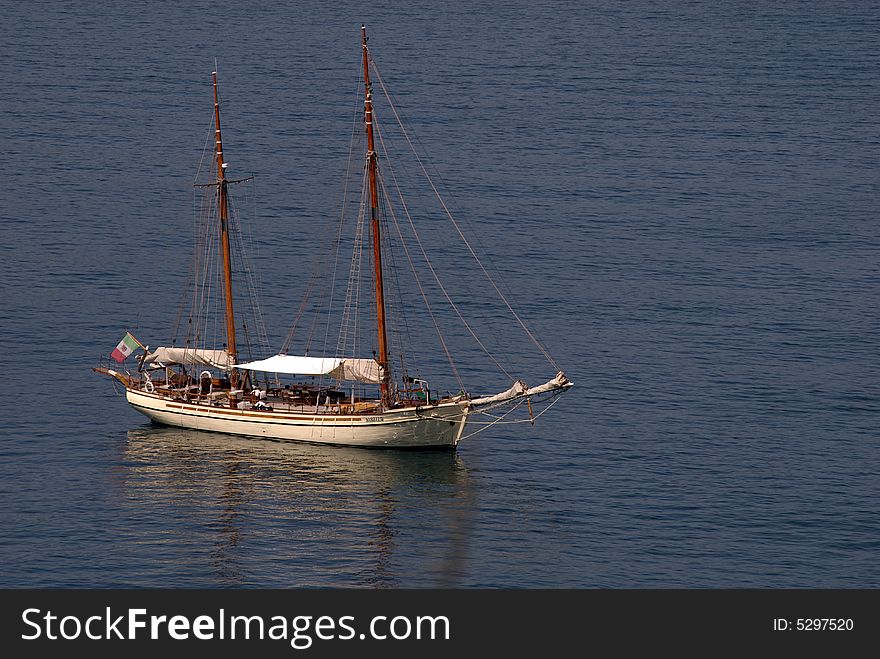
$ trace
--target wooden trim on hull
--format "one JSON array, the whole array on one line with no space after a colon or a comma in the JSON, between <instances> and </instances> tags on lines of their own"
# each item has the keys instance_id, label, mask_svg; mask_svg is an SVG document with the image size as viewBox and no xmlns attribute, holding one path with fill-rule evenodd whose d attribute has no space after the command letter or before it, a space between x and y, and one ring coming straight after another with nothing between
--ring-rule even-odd
<instances>
[{"instance_id":1,"label":"wooden trim on hull","mask_svg":"<svg viewBox=\"0 0 880 659\"><path fill-rule=\"evenodd\" d=\"M127 388L126 398L135 409L154 421L171 426L280 440L368 447L405 448L414 447L455 447L462 436L469 410L468 402L445 403L435 406L394 410L375 416L350 416L294 414L238 410L194 405Z\"/></svg>"}]
</instances>

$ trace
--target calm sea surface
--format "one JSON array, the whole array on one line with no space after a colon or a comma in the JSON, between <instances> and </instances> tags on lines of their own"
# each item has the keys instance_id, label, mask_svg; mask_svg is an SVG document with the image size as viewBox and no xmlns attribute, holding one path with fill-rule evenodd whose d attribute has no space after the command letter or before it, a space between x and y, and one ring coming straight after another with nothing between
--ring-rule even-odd
<instances>
[{"instance_id":1,"label":"calm sea surface","mask_svg":"<svg viewBox=\"0 0 880 659\"><path fill-rule=\"evenodd\" d=\"M220 3L155 4L6 2L0 44L0 347L4 397L0 419L0 586L729 587L880 587L880 177L880 80L880 7L874 2L694 3L514 2L338 4ZM231 171L258 176L253 225L271 345L279 347L296 312L318 237L309 229L334 209L345 161L359 62L359 23L367 22L374 54L460 217L468 222L527 318L577 386L534 426L497 426L464 442L457 453L389 452L273 443L152 426L90 369L130 328L153 345L167 340L191 257L192 184L211 119L210 72L217 57L224 94L224 140ZM494 331L512 365L534 363L531 343L512 325ZM461 262L458 277L479 290L477 268Z\"/></svg>"}]
</instances>

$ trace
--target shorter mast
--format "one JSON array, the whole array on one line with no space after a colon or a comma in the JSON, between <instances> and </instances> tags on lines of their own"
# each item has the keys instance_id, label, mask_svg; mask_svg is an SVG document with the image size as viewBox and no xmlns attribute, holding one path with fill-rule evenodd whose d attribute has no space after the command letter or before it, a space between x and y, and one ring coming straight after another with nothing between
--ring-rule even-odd
<instances>
[{"instance_id":1,"label":"shorter mast","mask_svg":"<svg viewBox=\"0 0 880 659\"><path fill-rule=\"evenodd\" d=\"M218 208L219 214L221 246L223 259L224 281L225 311L227 338L227 351L230 357L231 364L237 364L237 351L235 331L235 322L233 302L231 257L228 222L228 192L225 172L227 165L224 160L221 134L217 71L212 72L213 84L216 148ZM230 369L230 380L234 389L237 383L237 375L234 369Z\"/></svg>"},{"instance_id":2,"label":"shorter mast","mask_svg":"<svg viewBox=\"0 0 880 659\"><path fill-rule=\"evenodd\" d=\"M378 160L374 142L372 92L369 70L369 59L367 43L366 28L362 25L363 66L365 89L365 110L364 119L367 137L367 160L371 206L371 225L373 244L373 253L378 341L378 361L382 374L380 388L382 404L388 407L391 402L390 371L386 327L386 307L384 297L383 274L382 266L377 175Z\"/></svg>"}]
</instances>

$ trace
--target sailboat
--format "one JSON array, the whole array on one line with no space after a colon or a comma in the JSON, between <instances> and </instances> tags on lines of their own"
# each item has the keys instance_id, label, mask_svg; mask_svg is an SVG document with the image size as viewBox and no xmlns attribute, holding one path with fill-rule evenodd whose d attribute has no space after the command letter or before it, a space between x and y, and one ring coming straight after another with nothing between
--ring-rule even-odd
<instances>
[{"instance_id":1,"label":"sailboat","mask_svg":"<svg viewBox=\"0 0 880 659\"><path fill-rule=\"evenodd\" d=\"M416 377L403 360L393 359L389 327L387 222L382 216L392 197L380 165L379 141L383 140L376 117L371 70L382 81L367 44L366 27L361 27L363 90L362 130L366 137L362 163L362 195L348 281L336 351L325 349L319 354L288 354L289 338L279 353L258 359L246 356L241 344L233 277L246 270L235 253L234 218L230 187L249 179L228 180L222 139L217 71L213 71L213 161L217 172L213 182L198 185L205 193L208 218L200 244L205 249L213 244L218 268L196 259L193 303L183 344L149 348L128 332L111 356L117 364L102 364L92 369L122 384L128 404L155 422L178 427L279 440L370 447L455 447L465 438L510 419L512 411L527 408L529 417L516 422L533 422L573 385L512 306L498 284L481 262L444 202L439 201L468 250L507 309L557 372L554 378L532 388L514 376L510 388L492 395L471 394L464 386L456 393L441 394L430 387L426 378ZM208 316L198 310L210 291L222 300L213 324L221 327L222 345L208 344ZM364 342L356 339L366 330L359 312L370 306L373 356L358 355ZM417 245L444 296L450 298L431 263L421 242ZM455 313L481 347L486 347L451 300ZM359 281L370 280L370 303L364 304ZM438 328L439 339L453 369L450 350ZM124 367L127 359L135 355L137 371ZM429 304L423 285L417 284L425 304ZM390 114L399 119L389 94ZM249 337L253 332L259 321L246 326ZM413 256L405 247L407 260L412 264ZM360 263L370 261L363 274ZM256 289L252 282L243 288Z\"/></svg>"}]
</instances>

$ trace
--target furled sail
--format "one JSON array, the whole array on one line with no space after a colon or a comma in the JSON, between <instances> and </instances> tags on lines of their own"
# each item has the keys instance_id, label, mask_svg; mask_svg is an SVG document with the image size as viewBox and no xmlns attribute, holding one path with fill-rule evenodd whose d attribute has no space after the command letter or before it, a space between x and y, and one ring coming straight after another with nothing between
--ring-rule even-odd
<instances>
[{"instance_id":1,"label":"furled sail","mask_svg":"<svg viewBox=\"0 0 880 659\"><path fill-rule=\"evenodd\" d=\"M561 370L554 378L544 384L529 388L522 380L518 380L507 390L503 392L492 396L477 398L471 401L471 405L475 407L501 403L513 400L518 398L531 396L561 389L565 389L574 385L567 378Z\"/></svg>"},{"instance_id":2,"label":"furled sail","mask_svg":"<svg viewBox=\"0 0 880 659\"><path fill-rule=\"evenodd\" d=\"M501 393L491 396L478 398L471 401L472 406L479 406L499 403L522 396L527 390L527 385L521 380L517 380L509 389Z\"/></svg>"},{"instance_id":3,"label":"furled sail","mask_svg":"<svg viewBox=\"0 0 880 659\"><path fill-rule=\"evenodd\" d=\"M159 347L145 356L144 363L160 362L166 364L201 365L224 370L228 370L234 365L227 350L216 350L173 347Z\"/></svg>"},{"instance_id":4,"label":"furled sail","mask_svg":"<svg viewBox=\"0 0 880 659\"><path fill-rule=\"evenodd\" d=\"M328 358L288 355L279 354L265 359L237 365L238 369L309 376L326 375L335 379L377 384L383 381L381 368L377 361L373 359L341 358Z\"/></svg>"},{"instance_id":5,"label":"furled sail","mask_svg":"<svg viewBox=\"0 0 880 659\"><path fill-rule=\"evenodd\" d=\"M556 390L569 388L574 385L568 379L562 371L559 371L553 379L541 385L530 388L525 392L525 395L531 396Z\"/></svg>"}]
</instances>

